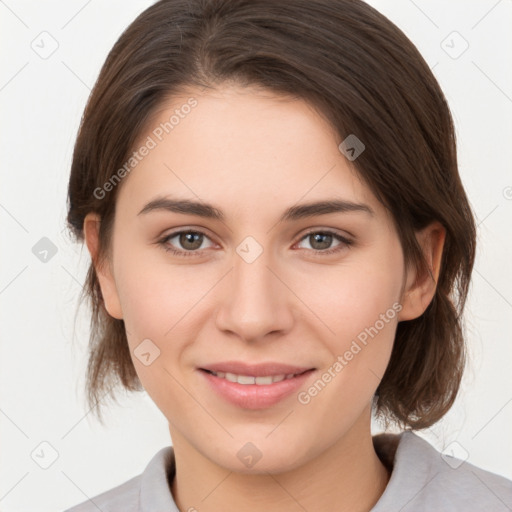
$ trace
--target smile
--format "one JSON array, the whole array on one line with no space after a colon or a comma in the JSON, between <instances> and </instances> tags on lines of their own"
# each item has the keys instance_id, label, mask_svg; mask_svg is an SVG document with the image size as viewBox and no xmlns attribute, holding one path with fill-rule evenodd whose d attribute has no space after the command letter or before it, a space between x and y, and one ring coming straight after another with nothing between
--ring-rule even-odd
<instances>
[{"instance_id":1,"label":"smile","mask_svg":"<svg viewBox=\"0 0 512 512\"><path fill-rule=\"evenodd\" d=\"M287 379L291 379L300 374L289 373L291 374L284 374L265 376L260 376L238 375L233 373L225 372L220 372L208 371L213 375L219 378L228 380L230 382L236 383L244 385L270 385L277 382L280 382Z\"/></svg>"},{"instance_id":2,"label":"smile","mask_svg":"<svg viewBox=\"0 0 512 512\"><path fill-rule=\"evenodd\" d=\"M250 375L251 369L245 368L246 373L235 373L225 371L201 368L199 373L207 386L216 396L238 408L255 410L267 409L292 396L297 393L299 389L306 385L309 380L313 378L315 373L315 369L303 369L295 368L296 373L275 373L277 368L273 368L272 373L268 367L263 371L261 367L253 369L254 373L268 373L264 375ZM280 370L284 369L282 364ZM294 369L290 367L287 371Z\"/></svg>"}]
</instances>

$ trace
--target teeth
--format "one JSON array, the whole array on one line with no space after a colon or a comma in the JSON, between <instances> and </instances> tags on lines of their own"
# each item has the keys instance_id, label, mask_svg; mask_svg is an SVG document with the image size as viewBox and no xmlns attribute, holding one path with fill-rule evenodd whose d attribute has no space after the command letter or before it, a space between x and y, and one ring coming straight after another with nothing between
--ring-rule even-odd
<instances>
[{"instance_id":1,"label":"teeth","mask_svg":"<svg viewBox=\"0 0 512 512\"><path fill-rule=\"evenodd\" d=\"M269 385L273 383L278 381L274 381L272 376L260 376L255 378L255 383L259 385ZM281 376L276 376L276 378L279 378Z\"/></svg>"},{"instance_id":2,"label":"teeth","mask_svg":"<svg viewBox=\"0 0 512 512\"><path fill-rule=\"evenodd\" d=\"M296 374L283 374L272 376L260 376L258 377L242 375L237 375L232 373L226 372L212 372L211 373L216 376L220 378L224 378L230 382L234 382L245 385L249 385L253 384L260 385L269 385L273 383L293 378Z\"/></svg>"}]
</instances>

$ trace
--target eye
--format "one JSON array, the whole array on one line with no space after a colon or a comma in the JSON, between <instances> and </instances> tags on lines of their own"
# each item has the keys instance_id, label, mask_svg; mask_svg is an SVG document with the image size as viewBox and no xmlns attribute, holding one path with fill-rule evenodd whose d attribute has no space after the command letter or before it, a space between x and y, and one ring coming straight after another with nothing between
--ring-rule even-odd
<instances>
[{"instance_id":1,"label":"eye","mask_svg":"<svg viewBox=\"0 0 512 512\"><path fill-rule=\"evenodd\" d=\"M342 251L353 244L353 241L335 232L327 230L311 231L304 236L299 243L305 240L309 242L312 247L312 250L317 254L326 255ZM334 240L339 242L334 248L330 248L330 247Z\"/></svg>"},{"instance_id":2,"label":"eye","mask_svg":"<svg viewBox=\"0 0 512 512\"><path fill-rule=\"evenodd\" d=\"M181 230L167 235L158 242L166 251L178 256L199 256L205 247L201 247L204 241L209 239L204 232L192 230ZM184 250L175 249L170 243L172 239L177 239L176 243L180 245Z\"/></svg>"},{"instance_id":3,"label":"eye","mask_svg":"<svg viewBox=\"0 0 512 512\"><path fill-rule=\"evenodd\" d=\"M206 234L200 231L192 230L180 230L167 235L157 242L167 251L179 257L200 256L203 250L209 247L203 247L204 240L210 240ZM311 249L315 254L322 255L327 255L339 252L347 248L355 242L335 232L327 230L315 230L306 234L299 242L308 241L312 247ZM337 245L331 248L333 241L338 241ZM183 250L175 249L176 245L182 246ZM175 238L176 242L170 243Z\"/></svg>"}]
</instances>

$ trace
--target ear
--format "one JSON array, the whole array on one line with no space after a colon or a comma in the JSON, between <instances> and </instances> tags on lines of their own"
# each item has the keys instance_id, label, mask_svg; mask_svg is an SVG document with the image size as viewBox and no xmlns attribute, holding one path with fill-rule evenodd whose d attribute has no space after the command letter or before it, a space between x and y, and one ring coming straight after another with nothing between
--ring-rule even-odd
<instances>
[{"instance_id":1,"label":"ear","mask_svg":"<svg viewBox=\"0 0 512 512\"><path fill-rule=\"evenodd\" d=\"M85 216L83 229L85 241L91 257L99 283L106 310L112 317L122 320L123 316L117 289L111 268L110 261L104 262L100 265L98 262L99 230L101 222L100 216L95 213L90 213Z\"/></svg>"},{"instance_id":2,"label":"ear","mask_svg":"<svg viewBox=\"0 0 512 512\"><path fill-rule=\"evenodd\" d=\"M401 302L402 308L398 316L398 321L415 319L421 316L433 299L436 290L440 269L442 256L446 233L445 229L439 222L435 221L416 234L417 238L429 267L428 271L418 275L417 270L411 267L407 269L406 282Z\"/></svg>"}]
</instances>

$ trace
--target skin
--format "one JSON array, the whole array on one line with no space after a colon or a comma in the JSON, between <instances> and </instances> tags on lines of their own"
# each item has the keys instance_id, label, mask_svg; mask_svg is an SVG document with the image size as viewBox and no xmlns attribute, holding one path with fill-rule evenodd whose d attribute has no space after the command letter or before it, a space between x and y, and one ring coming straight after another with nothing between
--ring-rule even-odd
<instances>
[{"instance_id":1,"label":"skin","mask_svg":"<svg viewBox=\"0 0 512 512\"><path fill-rule=\"evenodd\" d=\"M436 282L429 276L418 276L413 268L405 268L401 245L389 214L360 179L338 147L341 140L326 120L307 103L257 89L225 85L204 93L194 89L163 104L138 142L142 141L192 95L199 103L123 180L117 199L111 258L104 264L95 264L108 314L124 321L136 371L147 392L167 418L175 452L177 472L171 489L180 510L223 511L257 510L274 511L369 511L387 486L389 475L375 452L370 431L372 398L388 363L398 322L419 317L433 298ZM238 408L214 394L196 368L209 363L230 360L253 362L275 361L316 368L303 389L307 389L346 351L359 333L376 322L396 302L403 309L306 405L299 403L295 393L265 410ZM329 213L287 222L277 222L283 211L291 205L335 197L371 206L374 215L362 212ZM144 205L160 194L212 203L226 214L224 222L165 210L138 215ZM158 241L180 228L200 231L207 235L194 245L199 256L182 257L166 252ZM437 222L416 234L437 282L445 232ZM86 242L94 262L97 254L99 218L91 212L84 221ZM147 337L160 349L160 356L147 367L132 352ZM250 264L235 251L247 235L255 238L264 252ZM254 444L263 456L251 469L244 466L236 454L248 441ZM349 246L335 239L323 246L307 233L313 227L318 232L331 231L354 240ZM193 245L176 236L165 243L184 252ZM334 247L340 251L327 255L320 253Z\"/></svg>"}]
</instances>

